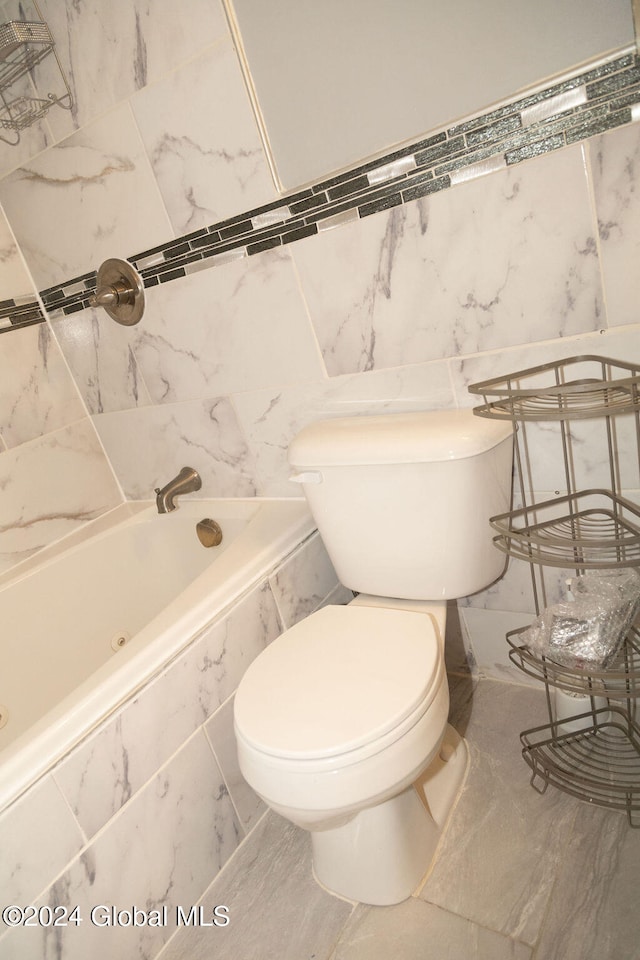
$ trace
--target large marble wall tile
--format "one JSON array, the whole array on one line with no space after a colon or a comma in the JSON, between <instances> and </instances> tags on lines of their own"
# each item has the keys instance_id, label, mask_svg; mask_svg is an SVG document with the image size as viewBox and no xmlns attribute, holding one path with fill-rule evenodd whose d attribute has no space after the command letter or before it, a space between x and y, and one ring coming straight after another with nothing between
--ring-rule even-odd
<instances>
[{"instance_id":1,"label":"large marble wall tile","mask_svg":"<svg viewBox=\"0 0 640 960\"><path fill-rule=\"evenodd\" d=\"M534 614L518 613L511 611L489 610L470 607L460 609L460 618L463 630L473 654L473 663L475 668L482 677L517 684L532 685L539 689L539 681L528 678L509 658L509 646L506 639L507 633L529 625L534 618Z\"/></svg>"},{"instance_id":2,"label":"large marble wall tile","mask_svg":"<svg viewBox=\"0 0 640 960\"><path fill-rule=\"evenodd\" d=\"M457 602L451 599L447 604L447 614L445 636L445 666L449 676L455 675L472 676L477 672L473 650L467 632L462 624Z\"/></svg>"},{"instance_id":3,"label":"large marble wall tile","mask_svg":"<svg viewBox=\"0 0 640 960\"><path fill-rule=\"evenodd\" d=\"M50 777L45 777L15 804L7 809L0 818L0 846L2 850L0 861L0 901L4 907L16 903L24 906L34 901L50 878L59 873L84 845L85 840L65 801ZM5 932L5 926L0 924L0 935Z\"/></svg>"},{"instance_id":4,"label":"large marble wall tile","mask_svg":"<svg viewBox=\"0 0 640 960\"><path fill-rule=\"evenodd\" d=\"M4 213L0 208L0 301L7 299L16 299L27 295L33 297L35 293L33 283L27 271ZM2 145L0 140L0 165L2 154Z\"/></svg>"},{"instance_id":5,"label":"large marble wall tile","mask_svg":"<svg viewBox=\"0 0 640 960\"><path fill-rule=\"evenodd\" d=\"M601 418L573 422L568 425L566 434L573 454L568 475L564 460L564 448L562 432L559 423L531 423L526 425L526 441L529 451L529 468L525 476L525 490L546 491L561 494L569 487L580 490L619 487L626 490L637 489L639 484L637 439L633 417L621 416L614 420L613 441L617 449L617 478L614 483L609 453L607 421ZM525 431L521 429L521 435L525 437Z\"/></svg>"},{"instance_id":6,"label":"large marble wall tile","mask_svg":"<svg viewBox=\"0 0 640 960\"><path fill-rule=\"evenodd\" d=\"M335 571L320 536L316 533L304 543L278 571L269 578L284 627L289 628L321 606L328 595L333 592L338 583Z\"/></svg>"},{"instance_id":7,"label":"large marble wall tile","mask_svg":"<svg viewBox=\"0 0 640 960\"><path fill-rule=\"evenodd\" d=\"M15 331L0 340L0 434L7 447L13 447L81 419L87 414L48 325L42 323Z\"/></svg>"},{"instance_id":8,"label":"large marble wall tile","mask_svg":"<svg viewBox=\"0 0 640 960\"><path fill-rule=\"evenodd\" d=\"M218 931L189 928L181 929L162 954L162 960L211 960L213 955L218 960L271 960L300 960L304 958L327 958L353 908L353 904L328 894L313 878L308 834L270 812L260 822L224 872L211 886L202 900L206 917L210 917L215 904L229 905L230 924ZM212 932L215 939L215 946L212 952Z\"/></svg>"},{"instance_id":9,"label":"large marble wall tile","mask_svg":"<svg viewBox=\"0 0 640 960\"><path fill-rule=\"evenodd\" d=\"M277 196L234 48L229 40L207 51L201 58L186 65L160 83L148 87L132 98L132 106L160 189L176 233L183 234L269 202Z\"/></svg>"},{"instance_id":10,"label":"large marble wall tile","mask_svg":"<svg viewBox=\"0 0 640 960\"><path fill-rule=\"evenodd\" d=\"M21 132L19 142L15 145L15 139L9 142L5 140L0 140L0 179L22 165L54 143L54 139L45 118Z\"/></svg>"},{"instance_id":11,"label":"large marble wall tile","mask_svg":"<svg viewBox=\"0 0 640 960\"><path fill-rule=\"evenodd\" d=\"M76 127L83 126L141 88L160 79L197 55L210 44L227 35L227 27L221 4L216 0L191 0L187 9L170 0L113 0L107 5L88 0L62 3L58 0L39 0L42 15L49 25L74 95L74 106L71 115L59 109L49 111L49 123L58 141ZM55 81L49 57L36 75L36 85L43 88Z\"/></svg>"},{"instance_id":12,"label":"large marble wall tile","mask_svg":"<svg viewBox=\"0 0 640 960\"><path fill-rule=\"evenodd\" d=\"M487 610L497 610L531 614L535 611L533 586L531 570L528 562L510 558L503 576L486 589L470 596L458 600L458 605L463 608L470 607ZM566 593L565 581L568 576L575 575L575 571L554 567L543 570L544 589L541 588L541 572L539 568L535 569L535 583L541 602L546 598L547 603L555 602Z\"/></svg>"},{"instance_id":13,"label":"large marble wall tile","mask_svg":"<svg viewBox=\"0 0 640 960\"><path fill-rule=\"evenodd\" d=\"M84 921L78 926L19 929L10 933L2 944L8 958L28 960L57 957L67 960L111 960L115 957L153 957L175 929L176 904L188 907L196 901L237 847L242 833L217 764L202 731L189 741L94 842L42 896L41 903L78 907ZM92 907L113 904L119 909L130 909L135 905L145 910L159 910L166 904L168 926L98 926L90 921Z\"/></svg>"},{"instance_id":14,"label":"large marble wall tile","mask_svg":"<svg viewBox=\"0 0 640 960\"><path fill-rule=\"evenodd\" d=\"M133 351L154 403L225 395L234 392L300 383L323 376L322 363L288 252L273 251L200 272L148 291L145 319L135 330L132 341Z\"/></svg>"},{"instance_id":15,"label":"large marble wall tile","mask_svg":"<svg viewBox=\"0 0 640 960\"><path fill-rule=\"evenodd\" d=\"M115 323L104 310L89 308L85 310L52 320L52 329L68 364L75 382L90 413L96 414L121 410L151 404L151 399L131 347L135 335L132 328Z\"/></svg>"},{"instance_id":16,"label":"large marble wall tile","mask_svg":"<svg viewBox=\"0 0 640 960\"><path fill-rule=\"evenodd\" d=\"M0 528L0 571L4 570L121 502L122 497L91 422L85 419L4 453L0 457L0 488L3 494L3 516Z\"/></svg>"},{"instance_id":17,"label":"large marble wall tile","mask_svg":"<svg viewBox=\"0 0 640 960\"><path fill-rule=\"evenodd\" d=\"M296 243L293 252L330 375L479 352L526 342L568 336L603 326L597 246L582 148L577 146L480 179Z\"/></svg>"},{"instance_id":18,"label":"large marble wall tile","mask_svg":"<svg viewBox=\"0 0 640 960\"><path fill-rule=\"evenodd\" d=\"M206 732L223 775L234 806L246 831L250 831L267 808L263 801L258 797L244 779L240 771L233 725L233 698L231 698L211 717L206 726Z\"/></svg>"},{"instance_id":19,"label":"large marble wall tile","mask_svg":"<svg viewBox=\"0 0 640 960\"><path fill-rule=\"evenodd\" d=\"M266 581L253 591L222 620L213 625L186 653L180 666L190 678L190 696L193 702L198 705L200 722L206 721L218 707L234 693L247 668L266 646L280 634L282 627L275 600Z\"/></svg>"},{"instance_id":20,"label":"large marble wall tile","mask_svg":"<svg viewBox=\"0 0 640 960\"><path fill-rule=\"evenodd\" d=\"M256 492L256 482L250 454L230 402L225 397L217 399L166 404L98 415L94 422L113 468L128 499L148 499L153 496L154 487L165 485L185 465L193 466L201 474L202 486L199 496L203 498L226 496L253 496Z\"/></svg>"},{"instance_id":21,"label":"large marble wall tile","mask_svg":"<svg viewBox=\"0 0 640 960\"><path fill-rule=\"evenodd\" d=\"M59 145L48 150L0 181L0 200L38 289L43 289L95 269L108 257L124 257L172 238L173 233L154 181L129 105L123 104L81 130Z\"/></svg>"},{"instance_id":22,"label":"large marble wall tile","mask_svg":"<svg viewBox=\"0 0 640 960\"><path fill-rule=\"evenodd\" d=\"M291 440L302 427L317 419L391 412L403 412L456 406L447 361L439 361L380 371L306 382L303 386L281 387L277 390L257 390L234 395L233 402L255 458L257 469L265 494L273 496L295 496L300 493L288 479L290 470L287 460L287 452Z\"/></svg>"},{"instance_id":23,"label":"large marble wall tile","mask_svg":"<svg viewBox=\"0 0 640 960\"><path fill-rule=\"evenodd\" d=\"M197 708L183 699L184 687L176 685L175 669L147 687L76 749L54 771L54 777L88 838L92 838L137 792L197 728Z\"/></svg>"},{"instance_id":24,"label":"large marble wall tile","mask_svg":"<svg viewBox=\"0 0 640 960\"><path fill-rule=\"evenodd\" d=\"M66 758L55 770L54 776L87 836L91 837L117 813L188 738L234 691L248 665L281 630L275 603L267 584L263 584L250 593L139 693Z\"/></svg>"},{"instance_id":25,"label":"large marble wall tile","mask_svg":"<svg viewBox=\"0 0 640 960\"><path fill-rule=\"evenodd\" d=\"M593 139L589 144L589 150L600 237L600 247L609 326L638 322L638 303L640 299L640 280L637 267L640 251L640 125L636 123Z\"/></svg>"}]
</instances>

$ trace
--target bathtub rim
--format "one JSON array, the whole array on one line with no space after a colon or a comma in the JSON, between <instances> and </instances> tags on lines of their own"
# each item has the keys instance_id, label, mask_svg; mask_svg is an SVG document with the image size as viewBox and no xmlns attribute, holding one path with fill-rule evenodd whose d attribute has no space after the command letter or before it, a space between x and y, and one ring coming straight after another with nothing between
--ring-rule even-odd
<instances>
[{"instance_id":1,"label":"bathtub rim","mask_svg":"<svg viewBox=\"0 0 640 960\"><path fill-rule=\"evenodd\" d=\"M202 573L133 637L126 646L0 752L0 815L64 759L78 744L87 739L194 642L237 600L267 576L316 531L316 527L305 500L296 498L211 498L196 502L206 511L215 512L214 504L257 506L247 525L253 544L241 535L231 543L218 562L225 570L226 576L208 585L210 567ZM124 516L116 507L111 525L101 524L96 533L98 537L117 526L155 514L155 503L139 501L142 507ZM57 558L64 551L58 550L48 554L42 564L32 564L5 585L26 577ZM80 538L78 545L90 543L94 536ZM131 682L131 672L135 670L135 683Z\"/></svg>"},{"instance_id":2,"label":"bathtub rim","mask_svg":"<svg viewBox=\"0 0 640 960\"><path fill-rule=\"evenodd\" d=\"M130 501L114 506L97 517L85 521L81 526L39 549L0 573L0 592L14 583L41 569L47 564L53 562L61 555L95 537L110 530L116 525L126 522L149 507L153 501Z\"/></svg>"}]
</instances>

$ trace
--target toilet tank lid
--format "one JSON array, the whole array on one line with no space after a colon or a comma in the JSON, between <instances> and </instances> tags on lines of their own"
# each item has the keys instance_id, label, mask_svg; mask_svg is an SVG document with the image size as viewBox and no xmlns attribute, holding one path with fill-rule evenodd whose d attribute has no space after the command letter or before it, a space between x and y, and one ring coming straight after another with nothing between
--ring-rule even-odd
<instances>
[{"instance_id":1,"label":"toilet tank lid","mask_svg":"<svg viewBox=\"0 0 640 960\"><path fill-rule=\"evenodd\" d=\"M307 426L293 439L289 449L289 462L295 468L339 465L436 462L469 458L487 452L512 434L512 425L508 422L475 417L471 409L454 409L368 416L358 416L318 421Z\"/></svg>"}]
</instances>

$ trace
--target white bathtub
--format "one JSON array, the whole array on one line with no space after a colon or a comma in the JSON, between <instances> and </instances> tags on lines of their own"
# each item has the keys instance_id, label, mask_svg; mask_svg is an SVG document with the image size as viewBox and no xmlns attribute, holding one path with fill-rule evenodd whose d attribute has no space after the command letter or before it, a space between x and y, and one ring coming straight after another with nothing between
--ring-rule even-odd
<instances>
[{"instance_id":1,"label":"white bathtub","mask_svg":"<svg viewBox=\"0 0 640 960\"><path fill-rule=\"evenodd\" d=\"M0 708L5 720L0 730L0 810L179 653L235 599L264 576L315 529L304 500L192 500L182 499L174 513L159 516L152 504L125 504L42 554L0 578ZM207 516L217 521L223 529L223 540L219 547L204 548L196 537L196 523Z\"/></svg>"}]
</instances>

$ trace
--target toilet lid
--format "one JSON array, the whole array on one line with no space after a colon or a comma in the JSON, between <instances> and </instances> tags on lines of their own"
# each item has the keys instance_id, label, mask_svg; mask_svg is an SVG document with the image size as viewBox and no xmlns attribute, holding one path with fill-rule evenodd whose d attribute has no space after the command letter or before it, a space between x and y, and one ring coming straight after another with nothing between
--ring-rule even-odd
<instances>
[{"instance_id":1,"label":"toilet lid","mask_svg":"<svg viewBox=\"0 0 640 960\"><path fill-rule=\"evenodd\" d=\"M439 648L435 625L427 613L365 606L327 606L285 632L253 662L243 677L236 695L235 718L237 732L257 750L282 758L310 759L336 756L369 744L395 728L423 703L427 706L438 677Z\"/></svg>"}]
</instances>

